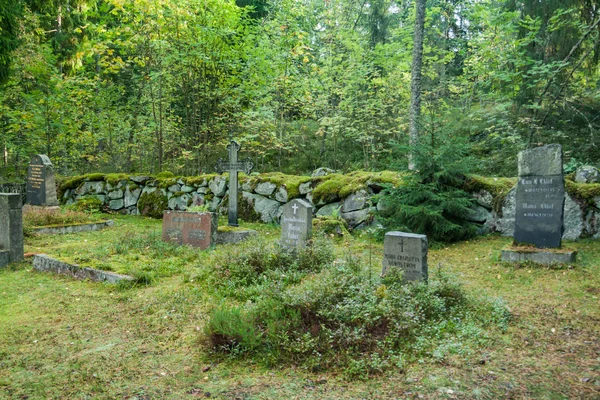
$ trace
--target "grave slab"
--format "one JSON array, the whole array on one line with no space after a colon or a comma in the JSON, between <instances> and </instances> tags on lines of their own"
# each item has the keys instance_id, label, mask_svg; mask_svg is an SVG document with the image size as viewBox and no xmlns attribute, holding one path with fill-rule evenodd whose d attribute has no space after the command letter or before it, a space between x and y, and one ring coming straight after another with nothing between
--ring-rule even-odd
<instances>
[{"instance_id":1,"label":"grave slab","mask_svg":"<svg viewBox=\"0 0 600 400\"><path fill-rule=\"evenodd\" d=\"M15 262L23 260L24 250L24 241L23 230L21 196L20 194L8 194L2 193L0 196L0 250L8 251L9 257L9 262Z\"/></svg>"},{"instance_id":2,"label":"grave slab","mask_svg":"<svg viewBox=\"0 0 600 400\"><path fill-rule=\"evenodd\" d=\"M39 154L32 157L28 168L27 191L27 204L41 206L57 206L58 204L53 164L47 156L42 154Z\"/></svg>"},{"instance_id":3,"label":"grave slab","mask_svg":"<svg viewBox=\"0 0 600 400\"><path fill-rule=\"evenodd\" d=\"M294 199L283 206L283 213L280 220L281 226L281 245L286 248L293 248L305 245L307 240L312 236L312 228L313 208L311 204L302 199Z\"/></svg>"},{"instance_id":4,"label":"grave slab","mask_svg":"<svg viewBox=\"0 0 600 400\"><path fill-rule=\"evenodd\" d=\"M188 245L202 249L206 249L216 244L217 240L218 218L216 213L175 211L168 210L163 212L163 216L162 237L164 241L175 243L182 245Z\"/></svg>"},{"instance_id":5,"label":"grave slab","mask_svg":"<svg viewBox=\"0 0 600 400\"><path fill-rule=\"evenodd\" d=\"M386 275L387 272L393 268L400 268L403 272L403 279L406 281L427 281L428 277L428 266L427 262L428 248L428 241L426 235L417 234L394 231L385 233L384 244L384 254L382 264L382 275Z\"/></svg>"},{"instance_id":6,"label":"grave slab","mask_svg":"<svg viewBox=\"0 0 600 400\"><path fill-rule=\"evenodd\" d=\"M576 262L576 258L577 252L573 251L558 252L546 251L535 251L535 252L519 250L502 250L501 255L501 260L507 262L512 262L516 263L521 262L528 261L543 265L566 264L571 264Z\"/></svg>"}]
</instances>

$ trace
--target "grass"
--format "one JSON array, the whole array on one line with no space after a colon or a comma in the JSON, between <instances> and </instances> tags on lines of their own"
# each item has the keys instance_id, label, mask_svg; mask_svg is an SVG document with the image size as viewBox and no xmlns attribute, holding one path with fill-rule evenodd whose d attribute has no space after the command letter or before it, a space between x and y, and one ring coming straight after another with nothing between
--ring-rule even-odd
<instances>
[{"instance_id":1,"label":"grass","mask_svg":"<svg viewBox=\"0 0 600 400\"><path fill-rule=\"evenodd\" d=\"M499 261L500 250L513 239L492 236L432 249L429 256L430 274L435 274L438 267L456 276L469 294L503 298L510 308L513 318L506 331L489 330L490 339L484 345L474 346L474 337L459 337L456 342L470 348L470 352L448 352L446 357L425 357L409 360L403 366L363 380L350 380L334 369L315 373L293 366L267 368L250 359L217 361L198 342L215 301L202 278L214 261L236 252L236 244L207 251L167 249L165 260L187 259L160 272L155 284L133 288L78 281L66 277L34 272L27 261L0 271L0 398L18 399L78 398L168 398L268 399L277 398L322 399L453 398L598 398L600 394L599 356L600 352L600 243L591 239L566 244L579 252L577 267L567 270L514 268ZM121 256L128 254L147 258L120 260L126 268L140 269L163 251L144 238L160 230L160 221L139 217L115 216L115 227L97 232L26 238L26 251L93 257L127 238L133 242ZM348 236L335 242L336 257L341 258L350 251L376 275L380 270L382 247L365 233L354 238ZM269 244L279 236L279 229L270 225L252 225Z\"/></svg>"}]
</instances>

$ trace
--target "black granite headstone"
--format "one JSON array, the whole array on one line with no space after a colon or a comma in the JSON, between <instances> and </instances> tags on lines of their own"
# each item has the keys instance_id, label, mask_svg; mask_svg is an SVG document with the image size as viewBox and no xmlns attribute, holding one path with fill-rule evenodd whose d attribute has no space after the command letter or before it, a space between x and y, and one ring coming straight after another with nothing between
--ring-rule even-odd
<instances>
[{"instance_id":1,"label":"black granite headstone","mask_svg":"<svg viewBox=\"0 0 600 400\"><path fill-rule=\"evenodd\" d=\"M39 206L58 206L56 191L55 180L53 166L49 159L46 155L35 155L32 158L28 168L27 193L27 204Z\"/></svg>"},{"instance_id":2,"label":"black granite headstone","mask_svg":"<svg viewBox=\"0 0 600 400\"><path fill-rule=\"evenodd\" d=\"M562 149L560 145L548 145L519 153L519 173L516 196L516 207L514 241L520 244L532 244L539 248L560 248L563 229L564 181L562 170Z\"/></svg>"}]
</instances>

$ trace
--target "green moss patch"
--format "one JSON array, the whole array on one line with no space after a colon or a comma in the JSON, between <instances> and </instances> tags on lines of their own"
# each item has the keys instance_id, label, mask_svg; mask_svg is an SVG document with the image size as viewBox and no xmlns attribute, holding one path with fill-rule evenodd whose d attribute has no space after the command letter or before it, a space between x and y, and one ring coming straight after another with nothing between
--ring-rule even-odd
<instances>
[{"instance_id":1,"label":"green moss patch","mask_svg":"<svg viewBox=\"0 0 600 400\"><path fill-rule=\"evenodd\" d=\"M348 226L347 222L343 219L330 216L319 216L321 217L314 218L312 222L313 224L313 229L315 233L320 234L333 235L344 236L349 235Z\"/></svg>"},{"instance_id":2,"label":"green moss patch","mask_svg":"<svg viewBox=\"0 0 600 400\"><path fill-rule=\"evenodd\" d=\"M181 178L184 183L189 186L200 186L205 182L207 183L212 179L218 175L219 174L205 174L203 175L187 177L183 177Z\"/></svg>"},{"instance_id":3,"label":"green moss patch","mask_svg":"<svg viewBox=\"0 0 600 400\"><path fill-rule=\"evenodd\" d=\"M600 196L600 184L596 183L577 183L570 180L565 180L565 184L566 190L570 195L585 202L589 204L593 204L595 198Z\"/></svg>"},{"instance_id":4,"label":"green moss patch","mask_svg":"<svg viewBox=\"0 0 600 400\"><path fill-rule=\"evenodd\" d=\"M242 176L242 182L250 182L251 186L253 190L260 183L267 182L275 184L278 187L283 186L286 188L288 195L288 199L296 198L300 196L299 189L300 185L311 180L311 178L307 176L288 175L278 172L274 172L270 173L266 173L256 176Z\"/></svg>"},{"instance_id":5,"label":"green moss patch","mask_svg":"<svg viewBox=\"0 0 600 400\"><path fill-rule=\"evenodd\" d=\"M493 177L485 177L477 175L471 175L466 179L463 189L469 193L473 193L484 190L490 193L494 198L498 196L505 196L517 183L517 178Z\"/></svg>"},{"instance_id":6,"label":"green moss patch","mask_svg":"<svg viewBox=\"0 0 600 400\"><path fill-rule=\"evenodd\" d=\"M167 197L163 194L161 190L154 190L156 191L143 193L140 197L138 203L138 208L141 214L147 216L158 219L162 218L164 210L168 209L168 201Z\"/></svg>"},{"instance_id":7,"label":"green moss patch","mask_svg":"<svg viewBox=\"0 0 600 400\"><path fill-rule=\"evenodd\" d=\"M395 186L401 184L401 174L391 171L372 172L360 171L356 171L345 175L339 174L332 174L320 177L311 178L317 184L313 192L313 198L316 203L330 203L340 200L361 189L365 189L371 184L375 183L384 185L387 184Z\"/></svg>"}]
</instances>

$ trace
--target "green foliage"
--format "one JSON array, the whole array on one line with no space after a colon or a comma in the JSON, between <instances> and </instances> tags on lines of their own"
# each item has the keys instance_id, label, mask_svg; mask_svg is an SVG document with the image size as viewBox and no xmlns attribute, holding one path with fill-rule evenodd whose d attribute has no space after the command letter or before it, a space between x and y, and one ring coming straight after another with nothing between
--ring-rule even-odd
<instances>
[{"instance_id":1,"label":"green foliage","mask_svg":"<svg viewBox=\"0 0 600 400\"><path fill-rule=\"evenodd\" d=\"M138 201L138 208L141 214L147 216L154 218L161 219L163 215L163 211L168 209L168 201L167 196L163 194L161 189L154 190L156 191L142 193Z\"/></svg>"},{"instance_id":2,"label":"green foliage","mask_svg":"<svg viewBox=\"0 0 600 400\"><path fill-rule=\"evenodd\" d=\"M76 211L92 213L93 212L98 212L102 210L103 202L99 199L95 197L84 197L79 199L74 203L66 207L67 209Z\"/></svg>"},{"instance_id":3,"label":"green foliage","mask_svg":"<svg viewBox=\"0 0 600 400\"><path fill-rule=\"evenodd\" d=\"M165 171L161 172L156 175L156 179L164 180L172 178L175 178L175 176L172 172L168 171Z\"/></svg>"},{"instance_id":4,"label":"green foliage","mask_svg":"<svg viewBox=\"0 0 600 400\"><path fill-rule=\"evenodd\" d=\"M385 211L380 213L380 219L386 230L398 230L426 234L431 241L450 242L470 238L477 233L477 226L467 220L474 201L471 196L463 190L472 159L468 156L469 148L467 144L443 134L431 138L431 144L421 143L418 148L412 149L417 169L413 175L406 178L403 185L387 188L379 199L386 204Z\"/></svg>"}]
</instances>

